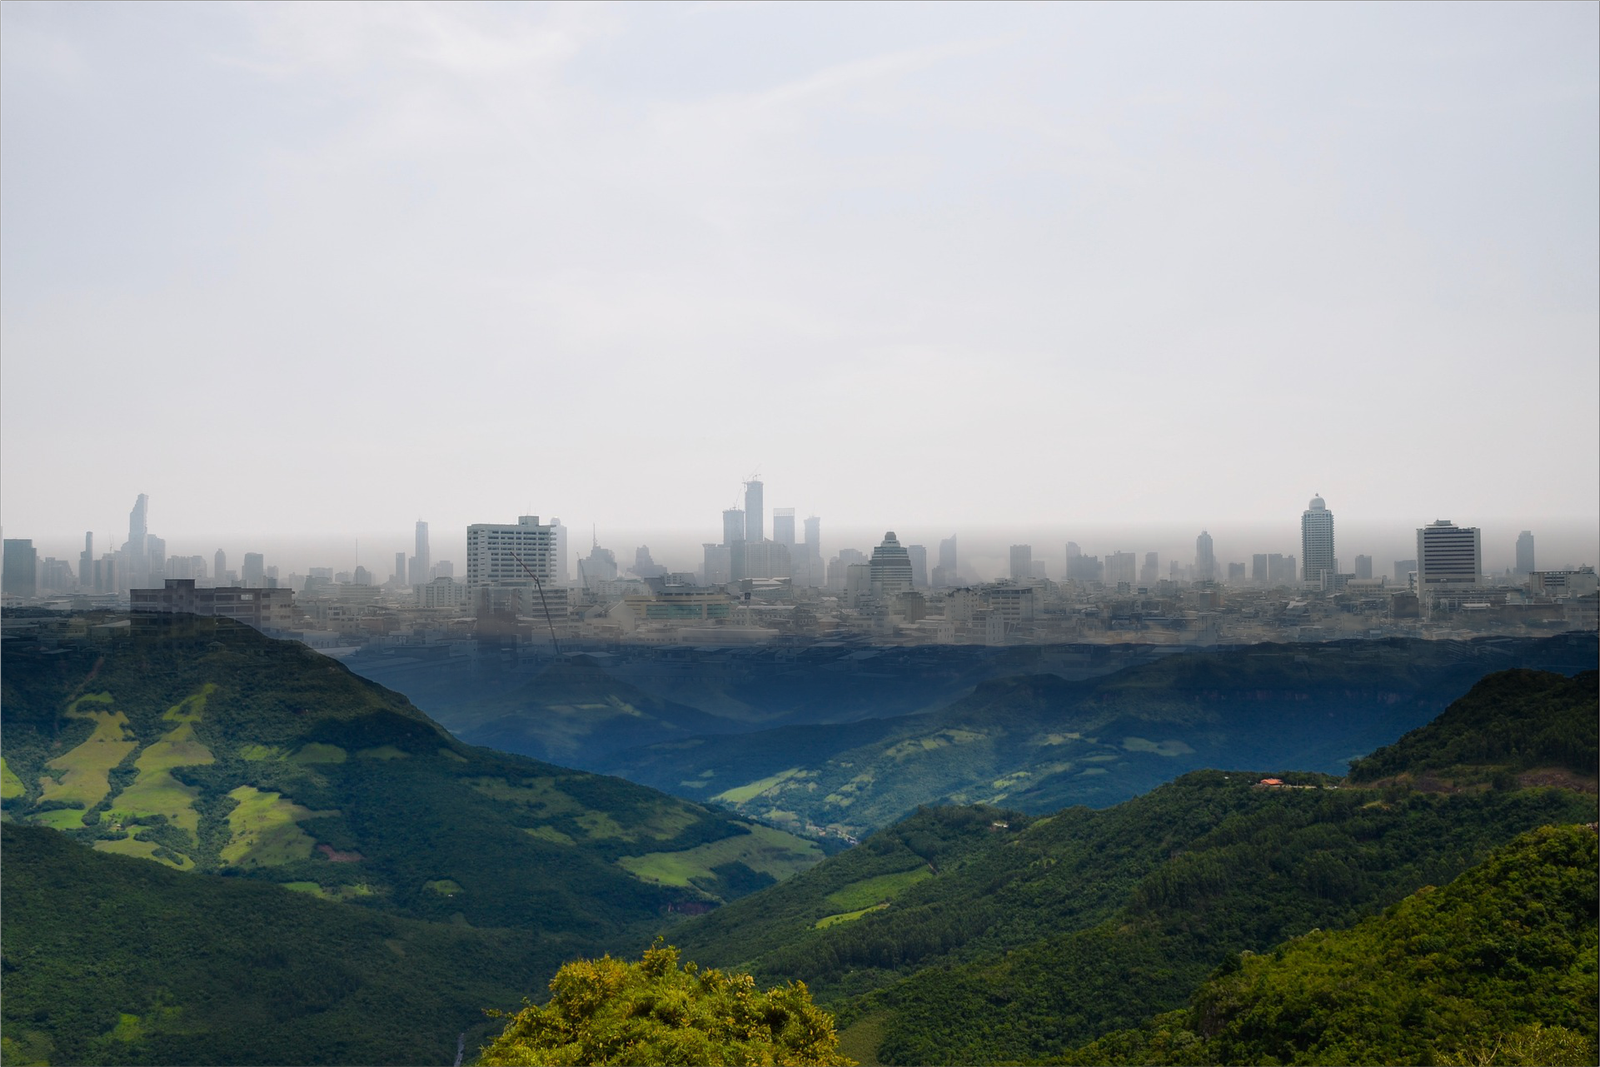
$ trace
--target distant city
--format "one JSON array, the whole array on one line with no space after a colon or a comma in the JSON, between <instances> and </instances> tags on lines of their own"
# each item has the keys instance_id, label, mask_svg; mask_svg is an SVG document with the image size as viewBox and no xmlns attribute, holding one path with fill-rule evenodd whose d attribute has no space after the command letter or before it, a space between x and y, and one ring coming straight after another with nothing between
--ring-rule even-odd
<instances>
[{"instance_id":1,"label":"distant city","mask_svg":"<svg viewBox=\"0 0 1600 1067\"><path fill-rule=\"evenodd\" d=\"M955 533L934 545L905 544L890 530L871 548L824 551L821 518L765 505L765 483L754 477L742 483L742 506L722 511L718 540L704 542L695 571L671 571L640 544L624 562L592 536L587 552L574 551L562 520L532 515L467 526L465 566L433 558L428 521L416 521L413 552L396 552L388 572L315 566L285 574L261 552L245 552L234 567L222 548L211 555L168 555L166 540L149 531L149 497L140 493L129 514L127 541L98 553L90 532L77 559L40 558L31 539L4 539L3 599L7 607L222 615L338 655L371 646L420 646L482 641L541 650L621 643L713 645L837 642L986 645L1121 642L1181 645L1495 633L1534 633L1596 628L1596 573L1590 564L1539 568L1533 531L1517 535L1514 568L1486 574L1480 528L1439 518L1416 528L1414 556L1390 561L1357 554L1346 567L1338 553L1334 510L1317 494L1300 515L1300 554L1252 553L1248 559L1219 560L1209 531L1198 531L1192 558L1163 560L1158 552L1117 551L1095 556L1067 540L1061 573L1053 574L1033 544L1010 544L1005 574L990 582L972 579Z\"/></svg>"}]
</instances>

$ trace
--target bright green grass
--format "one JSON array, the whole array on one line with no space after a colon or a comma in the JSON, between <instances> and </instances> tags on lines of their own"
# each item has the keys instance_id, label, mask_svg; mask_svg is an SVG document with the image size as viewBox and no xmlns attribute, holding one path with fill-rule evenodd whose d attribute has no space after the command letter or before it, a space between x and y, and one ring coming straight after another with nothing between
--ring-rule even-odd
<instances>
[{"instance_id":1,"label":"bright green grass","mask_svg":"<svg viewBox=\"0 0 1600 1067\"><path fill-rule=\"evenodd\" d=\"M284 759L287 754L285 750L279 747L251 743L240 746L238 753L239 757L244 760L254 762Z\"/></svg>"},{"instance_id":2,"label":"bright green grass","mask_svg":"<svg viewBox=\"0 0 1600 1067\"><path fill-rule=\"evenodd\" d=\"M191 695L165 712L162 719L182 723L194 723L202 720L207 699L218 688L214 683L206 682L200 691Z\"/></svg>"},{"instance_id":3,"label":"bright green grass","mask_svg":"<svg viewBox=\"0 0 1600 1067\"><path fill-rule=\"evenodd\" d=\"M817 929L823 929L841 923L855 920L871 912L883 909L889 906L886 901L872 906L853 911L830 915L818 920L813 927Z\"/></svg>"},{"instance_id":4,"label":"bright green grass","mask_svg":"<svg viewBox=\"0 0 1600 1067\"><path fill-rule=\"evenodd\" d=\"M715 878L712 868L732 863L742 863L753 870L782 881L818 863L824 857L819 846L765 826L743 824L752 832L675 852L660 852L618 859L617 864L641 879L679 887L689 887L693 878Z\"/></svg>"},{"instance_id":5,"label":"bright green grass","mask_svg":"<svg viewBox=\"0 0 1600 1067\"><path fill-rule=\"evenodd\" d=\"M668 841L696 822L697 816L685 807L672 801L663 799L657 802L648 818L631 822L626 828L607 813L595 811L586 812L575 820L586 832L591 839L618 839L632 843L647 839Z\"/></svg>"},{"instance_id":6,"label":"bright green grass","mask_svg":"<svg viewBox=\"0 0 1600 1067\"><path fill-rule=\"evenodd\" d=\"M85 694L77 698L66 710L66 715L70 717L81 717L81 707L84 703L105 705L113 703L114 699L110 691L97 693Z\"/></svg>"},{"instance_id":7,"label":"bright green grass","mask_svg":"<svg viewBox=\"0 0 1600 1067\"><path fill-rule=\"evenodd\" d=\"M278 884L289 890L302 893L326 900L345 901L374 895L371 887L363 883L355 885L341 885L329 889L313 881L292 881Z\"/></svg>"},{"instance_id":8,"label":"bright green grass","mask_svg":"<svg viewBox=\"0 0 1600 1067\"><path fill-rule=\"evenodd\" d=\"M131 1043L140 1039L145 1035L139 1015L119 1012L119 1022L108 1032L107 1036L119 1041Z\"/></svg>"},{"instance_id":9,"label":"bright green grass","mask_svg":"<svg viewBox=\"0 0 1600 1067\"><path fill-rule=\"evenodd\" d=\"M191 718L184 721L158 741L146 747L138 756L135 766L139 773L134 783L117 795L114 802L115 813L124 820L132 817L162 815L171 823L193 835L197 832L199 817L193 802L200 792L179 782L168 772L175 767L209 765L216 761L211 751L195 737Z\"/></svg>"},{"instance_id":10,"label":"bright green grass","mask_svg":"<svg viewBox=\"0 0 1600 1067\"><path fill-rule=\"evenodd\" d=\"M848 885L826 896L826 902L844 911L857 911L892 900L911 886L934 875L925 865L911 870L878 876Z\"/></svg>"},{"instance_id":11,"label":"bright green grass","mask_svg":"<svg viewBox=\"0 0 1600 1067\"><path fill-rule=\"evenodd\" d=\"M239 805L227 814L232 838L219 854L223 862L240 866L268 866L309 858L316 842L297 825L299 820L336 813L315 812L285 799L278 793L261 791L251 786L241 786L228 793Z\"/></svg>"},{"instance_id":12,"label":"bright green grass","mask_svg":"<svg viewBox=\"0 0 1600 1067\"><path fill-rule=\"evenodd\" d=\"M31 815L27 817L27 821L59 830L76 829L84 829L82 819L85 813L85 809L75 808L57 809Z\"/></svg>"},{"instance_id":13,"label":"bright green grass","mask_svg":"<svg viewBox=\"0 0 1600 1067\"><path fill-rule=\"evenodd\" d=\"M12 771L6 763L3 756L0 756L0 799L8 799L26 794L26 787L22 780Z\"/></svg>"},{"instance_id":14,"label":"bright green grass","mask_svg":"<svg viewBox=\"0 0 1600 1067\"><path fill-rule=\"evenodd\" d=\"M410 754L392 745L385 745L374 748L365 749L357 751L356 756L362 759L370 759L385 761L409 758Z\"/></svg>"},{"instance_id":15,"label":"bright green grass","mask_svg":"<svg viewBox=\"0 0 1600 1067\"><path fill-rule=\"evenodd\" d=\"M801 768L795 767L716 795L712 799L730 804L742 804L787 780L799 772Z\"/></svg>"},{"instance_id":16,"label":"bright green grass","mask_svg":"<svg viewBox=\"0 0 1600 1067\"><path fill-rule=\"evenodd\" d=\"M291 762L303 764L341 764L346 762L347 754L341 747L322 743L307 743L290 758Z\"/></svg>"},{"instance_id":17,"label":"bright green grass","mask_svg":"<svg viewBox=\"0 0 1600 1067\"><path fill-rule=\"evenodd\" d=\"M445 897L451 897L463 892L462 887L452 879L441 879L424 883L424 889Z\"/></svg>"},{"instance_id":18,"label":"bright green grass","mask_svg":"<svg viewBox=\"0 0 1600 1067\"><path fill-rule=\"evenodd\" d=\"M853 1059L864 1067L878 1063L877 1052L888 1032L889 1024L893 1016L888 1011L861 1017L839 1033L837 1051L843 1056Z\"/></svg>"},{"instance_id":19,"label":"bright green grass","mask_svg":"<svg viewBox=\"0 0 1600 1067\"><path fill-rule=\"evenodd\" d=\"M164 856L158 858L154 853L160 845L131 836L120 840L96 840L92 846L99 851L148 859L153 859L180 870L191 870L195 864L188 857L180 855L177 862Z\"/></svg>"},{"instance_id":20,"label":"bright green grass","mask_svg":"<svg viewBox=\"0 0 1600 1067\"><path fill-rule=\"evenodd\" d=\"M74 702L73 709L67 713L70 717L91 719L95 724L95 729L89 738L68 752L48 762L46 767L66 771L60 781L44 780L40 801L81 802L85 808L95 807L110 791L109 772L137 747L137 741L125 740L128 720L121 711L76 711L77 705L89 698L85 697Z\"/></svg>"}]
</instances>

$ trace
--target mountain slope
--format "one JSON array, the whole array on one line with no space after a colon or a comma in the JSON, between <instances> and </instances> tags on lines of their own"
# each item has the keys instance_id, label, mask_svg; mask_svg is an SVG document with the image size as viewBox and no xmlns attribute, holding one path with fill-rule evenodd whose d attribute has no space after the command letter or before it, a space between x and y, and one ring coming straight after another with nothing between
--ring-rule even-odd
<instances>
[{"instance_id":1,"label":"mountain slope","mask_svg":"<svg viewBox=\"0 0 1600 1067\"><path fill-rule=\"evenodd\" d=\"M1384 912L1344 931L1314 931L1286 943L1270 954L1234 958L1196 991L1188 1006L1135 1030L1114 1033L1068 1055L1067 1062L1090 1064L1232 1063L1373 1063L1482 1062L1499 1052L1502 1062L1594 1064L1595 1060L1597 979L1596 836L1593 826L1542 827L1521 836L1440 889L1423 888Z\"/></svg>"},{"instance_id":2,"label":"mountain slope","mask_svg":"<svg viewBox=\"0 0 1600 1067\"><path fill-rule=\"evenodd\" d=\"M1285 786L1263 786L1255 773L1194 772L1135 800L1099 812L1078 807L1032 821L986 810L928 809L792 880L693 922L674 935L687 954L708 963L750 969L763 980L802 979L849 1025L841 1036L846 1053L891 1064L1038 1059L1180 1005L1211 969L1242 950L1259 951L1311 929L1349 926L1427 884L1442 884L1519 833L1541 825L1593 820L1594 796L1560 789L1516 787L1424 793L1401 785L1360 789L1326 776L1279 774ZM864 907L883 875L914 872L908 838L965 838L948 863ZM1513 676L1529 701L1542 700L1541 676ZM1507 702L1502 713L1516 719L1516 701ZM845 918L846 902L862 910Z\"/></svg>"},{"instance_id":3,"label":"mountain slope","mask_svg":"<svg viewBox=\"0 0 1600 1067\"><path fill-rule=\"evenodd\" d=\"M29 646L7 641L3 699L6 768L19 785L4 802L8 817L69 831L98 850L150 857L173 866L274 881L311 893L422 917L585 934L602 939L644 927L672 910L701 908L787 876L821 858L816 846L626 782L462 745L406 702L313 652L221 620L192 619L104 629L79 616Z\"/></svg>"},{"instance_id":4,"label":"mountain slope","mask_svg":"<svg viewBox=\"0 0 1600 1067\"><path fill-rule=\"evenodd\" d=\"M854 836L888 824L923 803L986 803L1039 813L1078 803L1104 807L1138 795L1189 770L1223 766L1287 767L1342 774L1350 760L1426 722L1491 669L1531 662L1593 661L1592 637L1453 646L1423 642L1347 642L1324 646L1265 646L1172 656L1102 677L1072 681L1050 673L992 678L944 708L913 715L688 739L622 752L596 762L595 767L683 796L715 800L741 813L799 830L814 824Z\"/></svg>"},{"instance_id":5,"label":"mountain slope","mask_svg":"<svg viewBox=\"0 0 1600 1067\"><path fill-rule=\"evenodd\" d=\"M7 823L3 827L5 905L0 917L4 990L0 1057L5 1063L232 1064L334 1063L449 1064L463 1031L474 1049L495 1026L483 1017L482 1008L512 1009L566 959L588 950L584 937L426 922L311 897L257 881L175 871L157 863L87 850L56 831Z\"/></svg>"}]
</instances>

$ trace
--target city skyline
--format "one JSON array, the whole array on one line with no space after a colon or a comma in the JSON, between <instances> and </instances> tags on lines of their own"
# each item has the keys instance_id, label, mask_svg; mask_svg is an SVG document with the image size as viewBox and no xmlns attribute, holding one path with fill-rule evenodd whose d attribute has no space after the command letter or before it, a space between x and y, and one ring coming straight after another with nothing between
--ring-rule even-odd
<instances>
[{"instance_id":1,"label":"city skyline","mask_svg":"<svg viewBox=\"0 0 1600 1067\"><path fill-rule=\"evenodd\" d=\"M825 544L869 550L888 529L932 552L942 538L994 530L1052 560L1082 528L1191 527L1168 538L1084 547L1192 560L1199 531L1212 533L1219 568L1260 551L1299 553L1292 517L1315 491L1340 515L1340 556L1396 551L1344 536L1366 524L1406 536L1441 517L1483 529L1486 568L1521 531L1571 527L1576 562L1600 521L1600 151L1600 18L1594 5L1118 8L1013 6L127 7L9 4L0 9L0 268L0 527L76 561L86 529L118 546L128 499L146 492L172 552L242 558L252 539L360 538L362 564L385 573L419 515L431 523L433 559L458 558L467 524L561 514L576 544L598 523L621 559L665 530L705 543L751 479L766 483L766 507L823 516ZM1289 515L1287 538L1241 545L1231 532Z\"/></svg>"}]
</instances>

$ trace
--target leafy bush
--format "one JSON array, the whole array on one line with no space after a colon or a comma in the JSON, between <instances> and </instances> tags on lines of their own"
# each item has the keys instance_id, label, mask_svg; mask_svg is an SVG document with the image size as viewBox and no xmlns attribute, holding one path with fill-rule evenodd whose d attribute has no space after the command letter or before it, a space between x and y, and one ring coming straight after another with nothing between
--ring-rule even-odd
<instances>
[{"instance_id":1,"label":"leafy bush","mask_svg":"<svg viewBox=\"0 0 1600 1067\"><path fill-rule=\"evenodd\" d=\"M679 952L659 941L634 965L609 957L568 963L550 981L551 998L547 1006L529 1006L513 1016L500 1037L484 1049L481 1061L484 1065L670 1064L787 1064L854 1065L838 1054L832 1018L815 1007L804 985L797 982L759 993L751 976L697 968L693 962L678 968Z\"/></svg>"}]
</instances>

